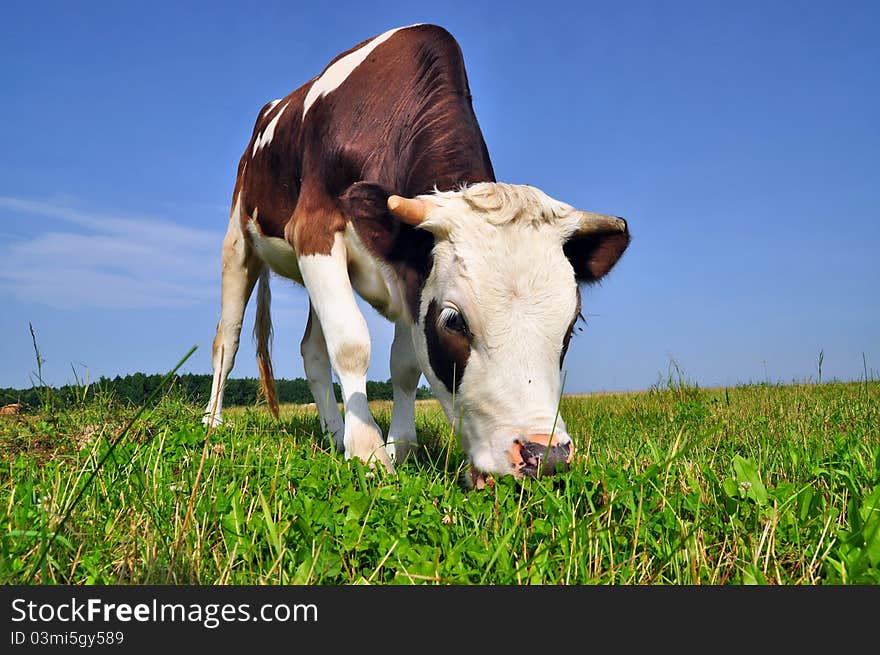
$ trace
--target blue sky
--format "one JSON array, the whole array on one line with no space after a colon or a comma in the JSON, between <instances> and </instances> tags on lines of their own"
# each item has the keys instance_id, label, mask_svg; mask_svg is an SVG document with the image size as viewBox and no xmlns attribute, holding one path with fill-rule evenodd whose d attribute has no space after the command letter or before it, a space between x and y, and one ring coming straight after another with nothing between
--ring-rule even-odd
<instances>
[{"instance_id":1,"label":"blue sky","mask_svg":"<svg viewBox=\"0 0 880 655\"><path fill-rule=\"evenodd\" d=\"M584 291L587 326L573 341L566 362L566 391L646 389L676 361L690 380L709 385L815 379L818 353L824 351L823 378L857 379L863 375L863 353L871 376L880 369L880 46L876 37L880 6L872 2L624 2L438 3L337 1L333 3L6 2L0 27L0 303L0 386L29 387L36 366L27 322L34 324L50 384L142 371L165 372L193 345L200 346L184 370L210 372L210 348L219 309L219 256L237 164L262 103L284 95L320 71L332 57L363 39L400 25L431 21L448 28L461 43L479 119L500 181L532 184L579 208L626 216L634 236L630 249L603 285ZM302 376L298 349L308 303L304 291L279 278L273 279L276 375ZM366 310L374 341L370 379L387 379L391 328L370 309ZM234 376L256 376L249 310Z\"/></svg>"}]
</instances>

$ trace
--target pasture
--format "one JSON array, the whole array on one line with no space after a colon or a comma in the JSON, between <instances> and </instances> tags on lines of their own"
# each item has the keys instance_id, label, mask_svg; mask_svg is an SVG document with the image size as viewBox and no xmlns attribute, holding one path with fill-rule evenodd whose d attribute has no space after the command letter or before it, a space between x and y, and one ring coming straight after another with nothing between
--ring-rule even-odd
<instances>
[{"instance_id":1,"label":"pasture","mask_svg":"<svg viewBox=\"0 0 880 655\"><path fill-rule=\"evenodd\" d=\"M333 452L320 434L315 411L307 406L284 406L278 422L262 407L230 409L224 425L207 433L200 421L203 408L172 388L138 414L105 394L61 409L53 406L0 420L0 583L142 584L149 583L249 584L772 584L795 585L880 583L880 382L779 385L757 384L706 390L672 378L646 392L565 397L560 409L579 448L571 471L556 477L517 481L508 476L482 491L466 491L459 480L465 464L457 441L435 401L418 401L419 454L392 475L378 474ZM390 402L372 404L379 426L388 431Z\"/></svg>"}]
</instances>

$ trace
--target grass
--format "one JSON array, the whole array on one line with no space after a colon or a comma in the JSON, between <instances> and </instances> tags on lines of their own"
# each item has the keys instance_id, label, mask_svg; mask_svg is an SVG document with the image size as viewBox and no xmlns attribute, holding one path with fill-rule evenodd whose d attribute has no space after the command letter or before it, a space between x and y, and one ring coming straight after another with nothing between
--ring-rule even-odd
<instances>
[{"instance_id":1,"label":"grass","mask_svg":"<svg viewBox=\"0 0 880 655\"><path fill-rule=\"evenodd\" d=\"M104 395L65 409L50 406L31 414L0 418L0 582L43 584L362 584L880 584L880 382L740 386L708 390L671 380L646 392L563 398L560 411L579 448L571 472L552 478L518 481L507 476L483 491L466 491L459 481L465 465L460 448L436 402L420 401L416 412L421 451L394 475L374 474L356 461L347 461L322 438L314 409L287 405L276 423L264 408L232 409L225 425L207 435L200 421L202 408L172 390L141 414ZM372 403L377 421L386 433L390 420L390 402Z\"/></svg>"}]
</instances>

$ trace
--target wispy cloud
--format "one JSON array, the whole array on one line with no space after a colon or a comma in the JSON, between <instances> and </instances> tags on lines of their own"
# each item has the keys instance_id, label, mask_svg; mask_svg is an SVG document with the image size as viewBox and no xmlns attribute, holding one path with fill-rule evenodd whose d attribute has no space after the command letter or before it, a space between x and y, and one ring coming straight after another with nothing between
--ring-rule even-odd
<instances>
[{"instance_id":1,"label":"wispy cloud","mask_svg":"<svg viewBox=\"0 0 880 655\"><path fill-rule=\"evenodd\" d=\"M58 308L158 308L182 307L211 302L219 302L220 254L223 232L191 228L154 217L135 217L83 211L67 204L37 200L0 196L0 215L6 224L12 216L25 214L46 219L47 229L23 238L5 239L0 244L0 293Z\"/></svg>"}]
</instances>

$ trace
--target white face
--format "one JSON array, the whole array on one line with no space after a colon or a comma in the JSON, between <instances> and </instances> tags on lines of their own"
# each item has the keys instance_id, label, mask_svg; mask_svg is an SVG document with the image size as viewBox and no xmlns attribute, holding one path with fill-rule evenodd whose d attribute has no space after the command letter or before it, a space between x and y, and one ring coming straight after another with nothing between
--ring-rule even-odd
<instances>
[{"instance_id":1,"label":"white face","mask_svg":"<svg viewBox=\"0 0 880 655\"><path fill-rule=\"evenodd\" d=\"M559 445L573 455L574 446L558 411L561 392L561 364L570 333L581 308L575 269L562 248L582 221L579 212L531 187L481 183L461 192L439 193L429 197L433 207L421 226L435 234L434 264L422 293L418 324L414 332L415 347L423 372L461 439L462 446L476 472L521 475L533 474L519 446L528 442Z\"/></svg>"}]
</instances>

